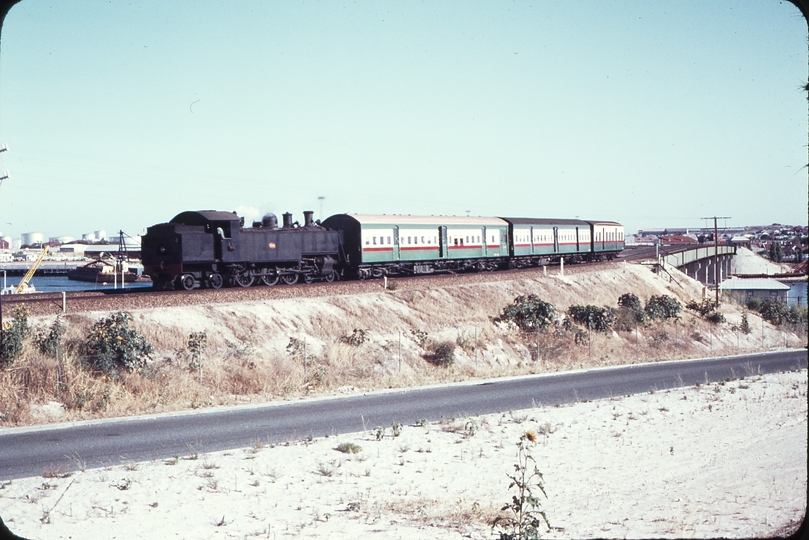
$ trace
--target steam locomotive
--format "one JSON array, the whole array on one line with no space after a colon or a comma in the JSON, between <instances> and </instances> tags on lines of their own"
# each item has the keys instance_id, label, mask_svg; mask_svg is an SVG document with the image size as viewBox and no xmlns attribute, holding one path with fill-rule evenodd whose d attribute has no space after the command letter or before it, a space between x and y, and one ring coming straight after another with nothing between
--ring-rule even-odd
<instances>
[{"instance_id":1,"label":"steam locomotive","mask_svg":"<svg viewBox=\"0 0 809 540\"><path fill-rule=\"evenodd\" d=\"M322 222L313 220L313 211L304 212L304 223L293 222L291 213L283 213L283 223L279 227L276 215L268 214L248 228L236 213L207 210L181 212L169 222L149 227L141 242L144 273L150 276L156 289L193 289L197 287L250 286L258 282L271 286L280 283L293 284L301 280L308 282L450 272L479 271L535 266L560 260L577 261L613 258L624 248L624 227L618 222L569 219L479 217L342 214L331 216Z\"/></svg>"}]
</instances>

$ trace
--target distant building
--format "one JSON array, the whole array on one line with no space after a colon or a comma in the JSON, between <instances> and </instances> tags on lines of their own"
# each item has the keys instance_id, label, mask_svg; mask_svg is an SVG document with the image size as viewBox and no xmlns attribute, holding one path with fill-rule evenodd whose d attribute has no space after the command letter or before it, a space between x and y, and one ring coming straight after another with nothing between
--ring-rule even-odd
<instances>
[{"instance_id":1,"label":"distant building","mask_svg":"<svg viewBox=\"0 0 809 540\"><path fill-rule=\"evenodd\" d=\"M724 297L743 303L752 298L757 298L761 300L766 300L772 298L776 298L785 302L787 301L787 294L790 289L790 287L774 279L766 278L734 278L720 283L720 290Z\"/></svg>"},{"instance_id":2,"label":"distant building","mask_svg":"<svg viewBox=\"0 0 809 540\"><path fill-rule=\"evenodd\" d=\"M733 236L730 241L731 244L738 247L745 247L749 249L751 248L751 238L747 236Z\"/></svg>"},{"instance_id":3,"label":"distant building","mask_svg":"<svg viewBox=\"0 0 809 540\"><path fill-rule=\"evenodd\" d=\"M676 245L691 244L695 244L699 243L697 239L687 235L683 234L668 234L660 237L661 244L666 245Z\"/></svg>"}]
</instances>

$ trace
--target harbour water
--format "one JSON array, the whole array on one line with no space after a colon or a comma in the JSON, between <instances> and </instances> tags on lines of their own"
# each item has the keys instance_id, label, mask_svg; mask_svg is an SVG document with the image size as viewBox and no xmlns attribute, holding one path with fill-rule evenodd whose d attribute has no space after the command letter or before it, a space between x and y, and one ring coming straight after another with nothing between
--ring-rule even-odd
<instances>
[{"instance_id":1,"label":"harbour water","mask_svg":"<svg viewBox=\"0 0 809 540\"><path fill-rule=\"evenodd\" d=\"M113 290L115 287L112 282L105 284L71 280L64 276L34 276L29 283L35 286L37 292L87 291L98 290ZM153 285L150 281L141 282L126 283L125 289L138 288L148 288ZM6 285L11 285L15 286L21 281L22 277L16 276L9 276L5 278ZM121 288L120 282L116 287Z\"/></svg>"},{"instance_id":2,"label":"harbour water","mask_svg":"<svg viewBox=\"0 0 809 540\"><path fill-rule=\"evenodd\" d=\"M787 301L788 305L798 305L803 307L807 307L807 281L801 281L795 282L786 283L791 287L787 294Z\"/></svg>"}]
</instances>

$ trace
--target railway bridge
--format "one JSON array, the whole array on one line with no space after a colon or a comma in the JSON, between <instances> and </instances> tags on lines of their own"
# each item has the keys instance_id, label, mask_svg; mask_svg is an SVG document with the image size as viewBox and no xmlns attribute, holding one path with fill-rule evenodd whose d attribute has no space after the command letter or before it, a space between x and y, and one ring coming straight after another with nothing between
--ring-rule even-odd
<instances>
[{"instance_id":1,"label":"railway bridge","mask_svg":"<svg viewBox=\"0 0 809 540\"><path fill-rule=\"evenodd\" d=\"M718 265L718 278L720 283L731 275L733 258L736 253L736 247L727 245L692 244L677 246L649 246L629 247L621 254L621 258L634 261L646 260L650 259L659 261L663 265L675 266L682 272L706 285L715 285L715 265Z\"/></svg>"}]
</instances>

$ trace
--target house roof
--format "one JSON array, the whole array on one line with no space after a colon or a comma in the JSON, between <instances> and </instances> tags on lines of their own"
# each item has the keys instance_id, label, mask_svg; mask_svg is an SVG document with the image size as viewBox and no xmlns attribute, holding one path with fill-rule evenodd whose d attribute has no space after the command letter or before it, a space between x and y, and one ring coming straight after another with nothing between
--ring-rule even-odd
<instances>
[{"instance_id":1,"label":"house roof","mask_svg":"<svg viewBox=\"0 0 809 540\"><path fill-rule=\"evenodd\" d=\"M720 283L720 290L758 290L781 291L789 290L790 287L774 279L764 278L734 278Z\"/></svg>"}]
</instances>

